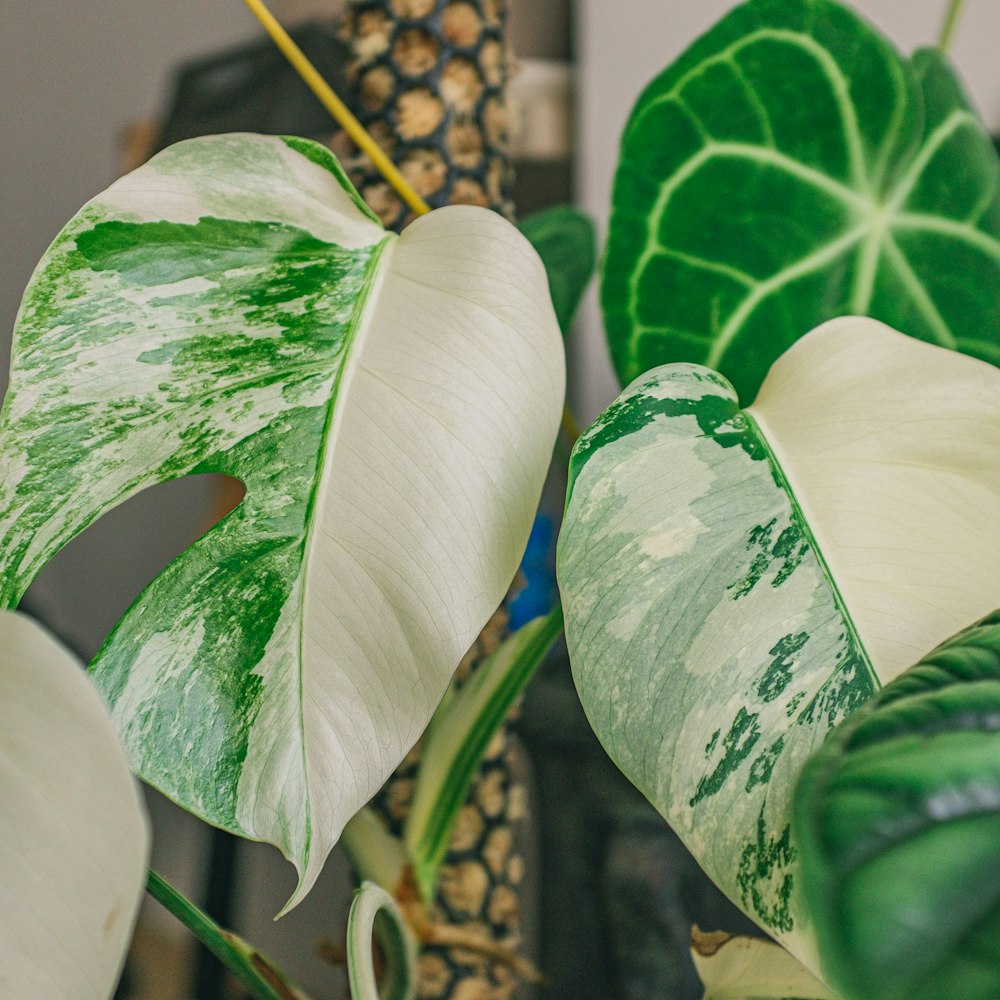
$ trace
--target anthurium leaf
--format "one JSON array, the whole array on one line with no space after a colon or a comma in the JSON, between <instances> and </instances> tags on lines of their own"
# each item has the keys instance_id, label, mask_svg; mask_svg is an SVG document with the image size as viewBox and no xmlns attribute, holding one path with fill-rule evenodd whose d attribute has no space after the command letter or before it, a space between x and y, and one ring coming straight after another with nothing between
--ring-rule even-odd
<instances>
[{"instance_id":1,"label":"anthurium leaf","mask_svg":"<svg viewBox=\"0 0 1000 1000\"><path fill-rule=\"evenodd\" d=\"M908 62L856 14L830 0L753 0L734 9L650 85L635 107L624 135L615 188L601 292L611 353L623 385L658 363L686 361L706 364L728 378L745 404L752 399L774 359L802 334L831 317L844 314L869 315L913 336L1000 364L1000 161L941 54L924 51Z\"/></svg>"},{"instance_id":2,"label":"anthurium leaf","mask_svg":"<svg viewBox=\"0 0 1000 1000\"><path fill-rule=\"evenodd\" d=\"M773 367L754 406L741 412L733 388L715 372L685 363L656 369L634 382L582 437L571 461L571 490L558 550L558 574L574 676L590 720L612 758L665 816L719 886L811 969L817 968L797 886L798 851L790 827L792 785L806 759L835 725L931 647L1000 601L1000 371L986 363L909 338L868 319L842 318L825 325L794 345Z\"/></svg>"},{"instance_id":3,"label":"anthurium leaf","mask_svg":"<svg viewBox=\"0 0 1000 1000\"><path fill-rule=\"evenodd\" d=\"M692 955L695 967L705 989L704 1000L839 1000L834 994L813 976L785 950L771 941L745 936L734 936L720 932L704 933L695 927L692 934Z\"/></svg>"},{"instance_id":4,"label":"anthurium leaf","mask_svg":"<svg viewBox=\"0 0 1000 1000\"><path fill-rule=\"evenodd\" d=\"M12 603L46 558L91 520L147 485L193 472L222 472L243 480L248 493L241 505L153 582L114 631L92 667L137 773L220 828L277 844L300 870L299 899L313 882L344 823L375 791L423 730L456 665L506 591L524 548L558 424L563 394L562 346L541 263L523 236L492 212L465 207L447 208L417 220L401 237L385 233L361 205L332 156L317 144L275 137L235 135L189 141L170 148L86 206L51 247L29 287L17 326L11 387L0 422L0 529Z\"/></svg>"},{"instance_id":5,"label":"anthurium leaf","mask_svg":"<svg viewBox=\"0 0 1000 1000\"><path fill-rule=\"evenodd\" d=\"M4 902L0 912L0 994L11 1000L105 1000L114 992L145 885L149 837L144 808L104 705L77 661L34 622L16 612L0 611L0 877Z\"/></svg>"},{"instance_id":6,"label":"anthurium leaf","mask_svg":"<svg viewBox=\"0 0 1000 1000\"><path fill-rule=\"evenodd\" d=\"M946 641L884 689L838 729L805 766L796 791L796 815L804 894L815 922L826 975L850 1000L934 1000L953 996L968 1000L990 1000L1000 995L1000 611Z\"/></svg>"},{"instance_id":7,"label":"anthurium leaf","mask_svg":"<svg viewBox=\"0 0 1000 1000\"><path fill-rule=\"evenodd\" d=\"M562 332L567 334L579 303L596 268L596 235L593 222L588 216L570 205L559 205L534 213L521 220L519 228L536 249L546 268L554 307Z\"/></svg>"}]
</instances>

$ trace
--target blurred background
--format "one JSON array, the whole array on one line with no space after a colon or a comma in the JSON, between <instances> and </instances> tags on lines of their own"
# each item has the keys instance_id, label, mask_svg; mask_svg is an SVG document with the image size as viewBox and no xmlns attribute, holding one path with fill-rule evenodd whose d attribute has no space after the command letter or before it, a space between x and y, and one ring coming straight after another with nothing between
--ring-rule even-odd
<instances>
[{"instance_id":1,"label":"blurred background","mask_svg":"<svg viewBox=\"0 0 1000 1000\"><path fill-rule=\"evenodd\" d=\"M0 63L0 246L0 388L5 385L10 335L21 294L37 260L62 225L89 199L141 156L175 101L179 67L262 39L260 28L240 0L35 0L31 4L5 0ZM510 0L510 38L520 68L513 81L515 201L523 211L571 199L590 213L603 231L620 132L638 93L653 76L734 4L727 0ZM202 528L216 487L189 479L148 492L102 520L61 554L31 591L34 606L82 656L89 657L141 587ZM246 937L265 946L318 1000L343 995L342 981L315 952L324 937L340 939L350 884L345 863L334 855L321 885L295 913L272 927L271 918L294 888L294 872L267 846L247 845L234 875L242 887L230 919ZM1000 74L997 70L1000 6L995 0L968 0L951 53L983 117L994 132L1000 131ZM153 904L146 906L138 942L158 961L132 968L134 996L164 1000L192 996L192 962L184 934ZM159 797L150 797L156 830L153 864L190 895L201 898L211 842L208 830ZM581 423L590 421L618 392L604 350L593 290L569 342L571 403ZM858 0L854 5L905 51L936 41L946 0ZM272 9L289 28L313 19L334 22L341 12L341 0L273 0Z\"/></svg>"}]
</instances>

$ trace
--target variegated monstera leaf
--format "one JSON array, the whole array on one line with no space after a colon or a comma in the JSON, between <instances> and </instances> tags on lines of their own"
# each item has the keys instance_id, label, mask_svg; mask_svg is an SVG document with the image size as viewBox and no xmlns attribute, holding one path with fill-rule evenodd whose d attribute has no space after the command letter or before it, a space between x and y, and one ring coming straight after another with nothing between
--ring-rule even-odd
<instances>
[{"instance_id":1,"label":"variegated monstera leaf","mask_svg":"<svg viewBox=\"0 0 1000 1000\"><path fill-rule=\"evenodd\" d=\"M710 875L743 909L816 972L815 952L798 887L798 849L790 829L792 786L804 762L838 722L933 646L1000 602L1000 372L989 364L905 337L871 320L850 318L829 322L800 341L775 363L754 405L741 412L734 389L715 372L686 363L654 369L633 383L580 440L571 465L571 494L560 540L558 571L574 675L590 720L611 756L672 824Z\"/></svg>"},{"instance_id":2,"label":"variegated monstera leaf","mask_svg":"<svg viewBox=\"0 0 1000 1000\"><path fill-rule=\"evenodd\" d=\"M370 796L420 734L459 660L508 588L526 541L561 413L564 377L562 347L543 268L527 241L497 215L470 207L447 208L416 221L400 238L381 229L325 148L300 140L234 134L183 143L164 152L88 204L56 239L28 288L16 331L11 387L0 422L0 536L6 604L12 606L45 561L85 525L146 486L197 472L223 472L243 480L248 493L240 506L161 574L118 625L93 665L135 771L187 808L228 831L277 844L300 870L299 899L312 883L344 823Z\"/></svg>"}]
</instances>

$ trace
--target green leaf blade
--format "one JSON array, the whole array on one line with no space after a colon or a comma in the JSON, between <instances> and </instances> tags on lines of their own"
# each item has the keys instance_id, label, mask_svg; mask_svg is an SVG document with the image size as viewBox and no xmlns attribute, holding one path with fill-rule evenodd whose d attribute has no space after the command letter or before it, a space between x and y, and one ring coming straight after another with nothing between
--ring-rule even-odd
<instances>
[{"instance_id":1,"label":"green leaf blade","mask_svg":"<svg viewBox=\"0 0 1000 1000\"><path fill-rule=\"evenodd\" d=\"M803 856L803 887L817 926L825 970L850 999L868 997L874 989L891 1000L922 1000L954 993L970 1000L995 996L998 988L996 945L1000 916L1000 882L998 858L1000 786L998 712L1000 701L1000 617L995 613L941 645L885 689L835 733L804 769L796 790L796 819Z\"/></svg>"},{"instance_id":2,"label":"green leaf blade","mask_svg":"<svg viewBox=\"0 0 1000 1000\"><path fill-rule=\"evenodd\" d=\"M559 205L531 214L520 222L519 227L539 254L546 268L553 302L560 328L565 336L569 330L578 305L594 273L596 262L596 235L594 225L590 218L570 205Z\"/></svg>"},{"instance_id":3,"label":"green leaf blade","mask_svg":"<svg viewBox=\"0 0 1000 1000\"><path fill-rule=\"evenodd\" d=\"M505 639L499 648L482 662L464 686L438 708L425 736L422 759L403 834L416 880L426 900L432 900L439 867L447 851L456 820L489 745L550 648L563 632L562 608L557 606L550 614L531 620Z\"/></svg>"},{"instance_id":4,"label":"green leaf blade","mask_svg":"<svg viewBox=\"0 0 1000 1000\"><path fill-rule=\"evenodd\" d=\"M248 492L241 505L155 580L117 627L92 666L135 767L144 778L207 820L241 835L276 843L300 870L299 898L309 889L346 820L370 797L422 731L458 662L506 591L524 548L559 420L563 388L562 347L542 264L512 226L486 211L450 208L416 221L401 238L387 235L360 209L337 164L323 149L270 137L228 136L175 146L92 203L61 237L30 289L0 441L8 473L0 479L11 571L23 586L40 563L88 521L148 484L194 472L223 472L242 480ZM56 350L61 337L70 345L65 364ZM47 298L45 316L30 304Z\"/></svg>"},{"instance_id":5,"label":"green leaf blade","mask_svg":"<svg viewBox=\"0 0 1000 1000\"><path fill-rule=\"evenodd\" d=\"M707 364L728 377L745 402L753 397L774 359L806 331L835 315L867 314L922 339L996 362L998 354L997 288L1000 283L1000 166L982 127L941 57L920 52L911 65L855 15L828 0L754 0L735 9L660 76L640 98L625 133L616 181L601 295L612 358L623 385L657 364L682 361Z\"/></svg>"}]
</instances>

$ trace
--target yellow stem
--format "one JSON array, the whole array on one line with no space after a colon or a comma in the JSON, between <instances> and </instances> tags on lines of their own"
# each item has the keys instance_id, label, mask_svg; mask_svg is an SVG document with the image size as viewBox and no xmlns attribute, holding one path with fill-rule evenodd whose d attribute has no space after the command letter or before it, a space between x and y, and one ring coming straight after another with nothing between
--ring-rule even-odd
<instances>
[{"instance_id":1,"label":"yellow stem","mask_svg":"<svg viewBox=\"0 0 1000 1000\"><path fill-rule=\"evenodd\" d=\"M274 42L318 99L358 147L362 150L410 208L419 215L427 214L431 208L409 183L386 154L337 95L294 41L271 13L262 0L243 0L262 25Z\"/></svg>"},{"instance_id":2,"label":"yellow stem","mask_svg":"<svg viewBox=\"0 0 1000 1000\"><path fill-rule=\"evenodd\" d=\"M951 0L947 9L940 36L938 47L942 54L948 55L959 19L961 15L965 0Z\"/></svg>"}]
</instances>

